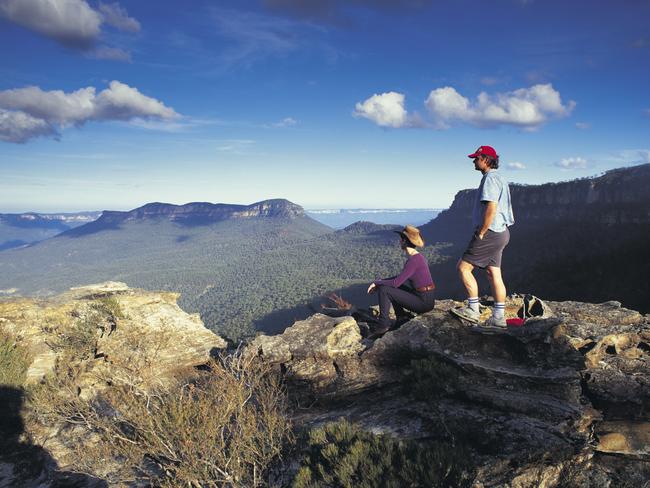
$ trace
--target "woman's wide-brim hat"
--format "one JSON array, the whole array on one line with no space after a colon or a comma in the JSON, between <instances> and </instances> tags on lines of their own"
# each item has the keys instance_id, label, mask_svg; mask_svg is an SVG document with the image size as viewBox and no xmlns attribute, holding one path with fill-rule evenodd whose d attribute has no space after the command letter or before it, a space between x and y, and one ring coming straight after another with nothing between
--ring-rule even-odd
<instances>
[{"instance_id":1,"label":"woman's wide-brim hat","mask_svg":"<svg viewBox=\"0 0 650 488\"><path fill-rule=\"evenodd\" d=\"M424 247L424 241L421 236L419 229L415 227L410 225L406 225L403 230L399 231L393 231L397 233L402 237L406 239L416 247Z\"/></svg>"}]
</instances>

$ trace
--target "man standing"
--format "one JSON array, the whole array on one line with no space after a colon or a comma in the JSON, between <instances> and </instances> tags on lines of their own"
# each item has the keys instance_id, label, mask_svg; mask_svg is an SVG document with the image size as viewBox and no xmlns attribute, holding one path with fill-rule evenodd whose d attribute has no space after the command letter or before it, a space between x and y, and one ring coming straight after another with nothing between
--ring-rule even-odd
<instances>
[{"instance_id":1,"label":"man standing","mask_svg":"<svg viewBox=\"0 0 650 488\"><path fill-rule=\"evenodd\" d=\"M499 158L494 148L487 146L481 146L472 154L467 156L473 160L475 169L484 175L476 193L473 210L473 223L475 231L467 249L457 264L457 269L468 294L468 306L450 310L455 315L470 322L478 323L480 317L479 308L478 285L473 273L475 267L486 269L489 279L495 303L492 315L483 325L495 327L506 328L505 311L506 290L501 273L501 263L502 253L509 241L509 232L508 227L514 223L510 194L508 185L497 172L499 164Z\"/></svg>"}]
</instances>

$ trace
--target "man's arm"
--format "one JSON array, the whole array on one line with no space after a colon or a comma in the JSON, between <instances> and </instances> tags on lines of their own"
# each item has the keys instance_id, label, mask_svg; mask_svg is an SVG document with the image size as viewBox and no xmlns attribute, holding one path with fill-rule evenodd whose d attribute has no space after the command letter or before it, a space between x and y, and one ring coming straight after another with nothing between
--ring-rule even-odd
<instances>
[{"instance_id":1,"label":"man's arm","mask_svg":"<svg viewBox=\"0 0 650 488\"><path fill-rule=\"evenodd\" d=\"M493 221L497 212L497 202L493 201L486 201L482 203L486 206L484 214L483 221L482 225L478 231L478 237L482 240L485 234L489 228Z\"/></svg>"}]
</instances>

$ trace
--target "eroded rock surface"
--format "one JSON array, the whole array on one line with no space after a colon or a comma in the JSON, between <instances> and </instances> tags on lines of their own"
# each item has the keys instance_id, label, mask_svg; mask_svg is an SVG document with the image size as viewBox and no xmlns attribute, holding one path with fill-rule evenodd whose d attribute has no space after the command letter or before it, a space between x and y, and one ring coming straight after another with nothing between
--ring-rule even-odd
<instances>
[{"instance_id":1,"label":"eroded rock surface","mask_svg":"<svg viewBox=\"0 0 650 488\"><path fill-rule=\"evenodd\" d=\"M29 351L31 363L27 371L26 391L37 391L40 383L54 376L81 401L92 402L98 393L116 382L131 385L142 392L169 383L179 372L208 362L212 353L226 347L226 341L204 327L198 315L185 313L177 304L178 294L131 289L122 283L109 282L72 289L61 295L46 299L0 299L0 330L12 336ZM30 486L47 487L62 486L96 487L107 486L102 480L65 470L78 453L79 444L92 446L92 438L75 439L75 423L80 420L42 422L32 419L29 423L25 421L23 412L30 395L21 390L0 385L0 397L4 424L0 422L5 439L0 439L0 486ZM13 407L6 405L6 399L12 399ZM48 405L40 405L40 409L47 409ZM71 377L69 385L64 382Z\"/></svg>"},{"instance_id":2,"label":"eroded rock surface","mask_svg":"<svg viewBox=\"0 0 650 488\"><path fill-rule=\"evenodd\" d=\"M596 305L574 302L549 303L552 317L528 321L525 326L504 331L489 331L464 325L449 314L453 301L439 301L434 311L419 316L373 342L362 338L353 318L331 318L317 314L288 328L281 336L259 336L249 349L285 372L289 387L311 407L296 409L296 422L309 425L345 417L374 432L384 432L402 438L468 439L485 465L478 471L477 486L556 486L570 479L585 486L615 486L620 466L614 470L606 453L627 456L627 463L641 463L629 472L650 473L648 446L650 391L650 318L611 302ZM507 314L512 317L521 304L519 298L508 302ZM426 365L429 380L422 379L422 365Z\"/></svg>"}]
</instances>

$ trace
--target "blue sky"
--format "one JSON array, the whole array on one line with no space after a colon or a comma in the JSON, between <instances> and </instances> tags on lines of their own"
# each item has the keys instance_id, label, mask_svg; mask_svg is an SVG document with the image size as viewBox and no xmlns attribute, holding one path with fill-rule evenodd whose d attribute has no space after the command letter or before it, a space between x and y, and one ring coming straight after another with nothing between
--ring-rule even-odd
<instances>
[{"instance_id":1,"label":"blue sky","mask_svg":"<svg viewBox=\"0 0 650 488\"><path fill-rule=\"evenodd\" d=\"M501 156L501 172L509 181L533 184L594 175L613 168L650 161L650 1L457 0L297 0L181 1L0 0L0 212L130 209L152 201L250 203L269 198L287 198L308 208L448 207L457 190L477 186L479 175L465 156L481 145L493 145Z\"/></svg>"}]
</instances>

